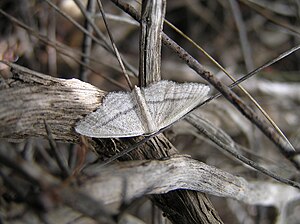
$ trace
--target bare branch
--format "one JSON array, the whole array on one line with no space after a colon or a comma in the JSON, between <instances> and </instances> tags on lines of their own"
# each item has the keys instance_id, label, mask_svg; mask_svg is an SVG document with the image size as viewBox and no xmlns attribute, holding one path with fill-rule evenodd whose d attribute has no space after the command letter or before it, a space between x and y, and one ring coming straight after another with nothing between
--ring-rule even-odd
<instances>
[{"instance_id":1,"label":"bare branch","mask_svg":"<svg viewBox=\"0 0 300 224\"><path fill-rule=\"evenodd\" d=\"M41 74L14 64L9 64L13 70L13 77L5 81L7 87L0 89L0 100L1 104L0 111L0 138L23 139L33 136L41 136L46 137L47 133L45 128L44 119L51 129L53 139L74 142L78 141L78 136L73 129L76 121L97 108L100 104L101 100L106 93L89 84L82 82L76 79L67 80L54 78L46 75Z\"/></svg>"}]
</instances>

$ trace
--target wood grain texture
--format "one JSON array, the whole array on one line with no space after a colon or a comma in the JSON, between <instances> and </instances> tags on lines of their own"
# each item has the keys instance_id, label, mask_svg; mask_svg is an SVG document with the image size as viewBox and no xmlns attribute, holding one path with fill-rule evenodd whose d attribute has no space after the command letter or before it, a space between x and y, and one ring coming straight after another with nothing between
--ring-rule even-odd
<instances>
[{"instance_id":1,"label":"wood grain texture","mask_svg":"<svg viewBox=\"0 0 300 224\"><path fill-rule=\"evenodd\" d=\"M161 32L163 28L163 25L166 7L166 0L143 0L142 3L141 21L140 38L140 55L139 76L140 86L146 86L154 82L161 80L161 70L160 72L161 64Z\"/></svg>"},{"instance_id":2,"label":"wood grain texture","mask_svg":"<svg viewBox=\"0 0 300 224\"><path fill-rule=\"evenodd\" d=\"M248 196L250 192L247 181L243 178L237 177L231 174L193 159L185 155L176 155L167 159L161 160L126 162L115 164L104 168L94 165L84 172L89 176L81 187L94 196L105 203L120 202L123 200L129 201L147 194L161 194L180 189L193 190L222 197L228 197L248 202ZM126 187L124 183L125 178L128 186ZM115 186L112 190L110 186Z\"/></svg>"},{"instance_id":3,"label":"wood grain texture","mask_svg":"<svg viewBox=\"0 0 300 224\"><path fill-rule=\"evenodd\" d=\"M54 78L49 76L34 72L16 65L10 65L15 69L19 69L14 71L12 77L6 80L2 79L2 83L0 91L0 100L1 104L0 111L0 138L19 139L23 139L34 136L47 136L44 123L44 119L50 127L52 133L55 140L74 142L78 140L78 136L73 129L76 122L84 116L97 108L100 104L105 93L90 84L82 82L76 79L67 80Z\"/></svg>"}]
</instances>

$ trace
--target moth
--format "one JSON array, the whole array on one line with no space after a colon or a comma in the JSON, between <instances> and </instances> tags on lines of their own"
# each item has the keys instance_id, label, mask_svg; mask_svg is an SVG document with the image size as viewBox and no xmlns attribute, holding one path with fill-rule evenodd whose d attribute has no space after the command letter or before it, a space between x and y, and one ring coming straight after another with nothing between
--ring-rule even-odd
<instances>
[{"instance_id":1,"label":"moth","mask_svg":"<svg viewBox=\"0 0 300 224\"><path fill-rule=\"evenodd\" d=\"M106 95L101 105L96 111L89 114L77 123L75 129L78 133L89 137L102 138L112 138L131 137L143 135L149 135L154 133L171 124L179 119L205 100L210 89L207 85L195 83L178 83L171 81L163 80L143 88L135 86L132 92L111 92Z\"/></svg>"}]
</instances>

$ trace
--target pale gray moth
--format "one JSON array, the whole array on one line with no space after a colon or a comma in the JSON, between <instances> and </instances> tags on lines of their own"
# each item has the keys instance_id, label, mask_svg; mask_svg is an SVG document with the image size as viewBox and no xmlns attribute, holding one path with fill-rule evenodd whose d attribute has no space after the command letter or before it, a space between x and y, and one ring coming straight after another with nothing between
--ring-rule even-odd
<instances>
[{"instance_id":1,"label":"pale gray moth","mask_svg":"<svg viewBox=\"0 0 300 224\"><path fill-rule=\"evenodd\" d=\"M193 83L183 83L181 84L170 81L163 80L144 88L135 87L132 92L111 92L106 95L101 105L96 111L89 114L83 119L78 122L75 130L80 134L91 137L102 138L110 138L129 137L152 134L169 125L179 119L198 105L204 101L209 91L209 87L203 84Z\"/></svg>"}]
</instances>

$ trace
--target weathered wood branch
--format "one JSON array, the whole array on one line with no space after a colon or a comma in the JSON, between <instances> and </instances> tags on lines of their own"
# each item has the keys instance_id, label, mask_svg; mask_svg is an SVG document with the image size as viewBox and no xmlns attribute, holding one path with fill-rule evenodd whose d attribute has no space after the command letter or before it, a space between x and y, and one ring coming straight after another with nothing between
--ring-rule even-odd
<instances>
[{"instance_id":1,"label":"weathered wood branch","mask_svg":"<svg viewBox=\"0 0 300 224\"><path fill-rule=\"evenodd\" d=\"M45 120L49 126L54 139L62 141L77 142L79 137L75 132L74 128L76 121L97 108L100 104L105 92L99 90L93 86L75 79L67 80L50 77L13 64L8 64L12 68L13 74L11 78L5 80L1 78L0 93L0 100L1 104L0 113L0 138L6 138L19 140L34 136L47 137L44 121ZM192 191L175 191L164 194L151 196L155 203L161 207L169 219L174 223L222 223L212 205L203 193ZM149 141L137 150L131 152L129 156L123 156L122 160L158 159L170 156L176 154L176 150L168 140L162 134ZM93 145L101 157L109 157L114 154L125 149L138 141L140 138L127 138L113 141L109 139L101 140L92 140Z\"/></svg>"},{"instance_id":2,"label":"weathered wood branch","mask_svg":"<svg viewBox=\"0 0 300 224\"><path fill-rule=\"evenodd\" d=\"M281 184L262 181L247 182L244 178L235 176L226 172L193 159L185 155L178 155L162 160L156 160L126 161L103 168L98 165L91 166L85 170L86 179L80 187L95 198L102 200L105 204L110 203L130 202L132 200L146 194L161 194L180 189L191 190L202 192L221 197L232 198L249 204L258 205L274 205L279 206L279 204L288 202L290 199L280 196L280 189L286 191L286 193L299 197L300 193L295 188ZM274 188L273 193L265 190L270 188ZM108 186L116 186L113 190Z\"/></svg>"},{"instance_id":3,"label":"weathered wood branch","mask_svg":"<svg viewBox=\"0 0 300 224\"><path fill-rule=\"evenodd\" d=\"M161 74L160 70L161 66L161 33L163 28L163 24L165 15L166 5L166 0L143 0L142 3L140 38L140 53L139 80L141 86L146 86L154 82L161 80Z\"/></svg>"},{"instance_id":4,"label":"weathered wood branch","mask_svg":"<svg viewBox=\"0 0 300 224\"><path fill-rule=\"evenodd\" d=\"M83 214L102 223L114 223L113 216L119 213L120 204L129 203L133 200L147 194L162 194L168 192L173 196L179 194L186 195L188 191L183 190L188 189L204 192L223 197L229 197L255 205L270 205L275 206L279 209L284 209L290 200L296 197L300 197L299 192L294 188L278 184L262 182L248 182L242 178L234 176L228 173L185 156L175 156L164 160L140 161L128 161L108 166L103 168L97 164L86 168L80 178L76 187L67 183L71 182L58 179L46 171L42 169L38 165L23 159L16 154L15 157L9 156L2 149L0 152L0 163L14 171L25 178L30 182L35 183L40 187L40 194L35 194L36 199L44 198L44 203L60 204L59 209L52 209L47 212L47 219L55 224L55 220L66 223L78 218ZM192 203L188 203L188 201L181 201L178 203L191 208ZM66 207L70 207L77 211L70 214ZM205 208L204 204L210 202L201 199L202 205L202 209ZM18 163L14 163L17 158ZM285 194L281 194L284 190Z\"/></svg>"},{"instance_id":5,"label":"weathered wood branch","mask_svg":"<svg viewBox=\"0 0 300 224\"><path fill-rule=\"evenodd\" d=\"M228 173L195 160L187 156L178 155L162 160L154 160L150 161L146 160L130 162L123 162L103 168L97 168L97 165L89 168L87 173L89 174L82 187L88 192L97 198L102 200L106 203L119 202L123 201L128 202L135 198L140 197L146 194L161 194L180 189L193 190L218 196L225 197L229 197L248 202L251 200L248 196L250 192L247 181L242 178L236 177ZM115 186L114 190L109 186Z\"/></svg>"},{"instance_id":6,"label":"weathered wood branch","mask_svg":"<svg viewBox=\"0 0 300 224\"><path fill-rule=\"evenodd\" d=\"M140 49L139 82L141 86L146 86L154 82L161 80L161 75L160 71L161 65L161 48L162 32L166 6L166 0L143 0L142 3L141 22ZM174 223L222 223L216 211L210 202L206 195L197 192L187 191L182 192L170 193L166 195L152 197L153 201L160 207L170 220ZM156 150L160 148L159 152L147 157L157 159L165 156L170 153L176 153L176 150L169 144L168 140L162 137L159 139L162 145L152 145ZM154 138L153 142L159 138ZM164 145L168 145L170 147L164 147ZM170 202L175 199L174 203ZM165 206L166 203L170 206ZM152 146L148 149L151 150ZM143 159L140 156L139 159ZM182 215L184 214L190 214L188 215Z\"/></svg>"},{"instance_id":7,"label":"weathered wood branch","mask_svg":"<svg viewBox=\"0 0 300 224\"><path fill-rule=\"evenodd\" d=\"M76 122L85 115L96 109L100 104L105 92L100 90L89 84L76 79L64 80L41 74L14 64L9 64L13 69L12 77L6 80L2 79L0 87L0 100L1 104L0 111L0 138L19 139L23 139L34 136L47 136L44 121L45 120L49 126L55 140L59 140L71 142L75 142L79 139L73 128Z\"/></svg>"}]
</instances>

